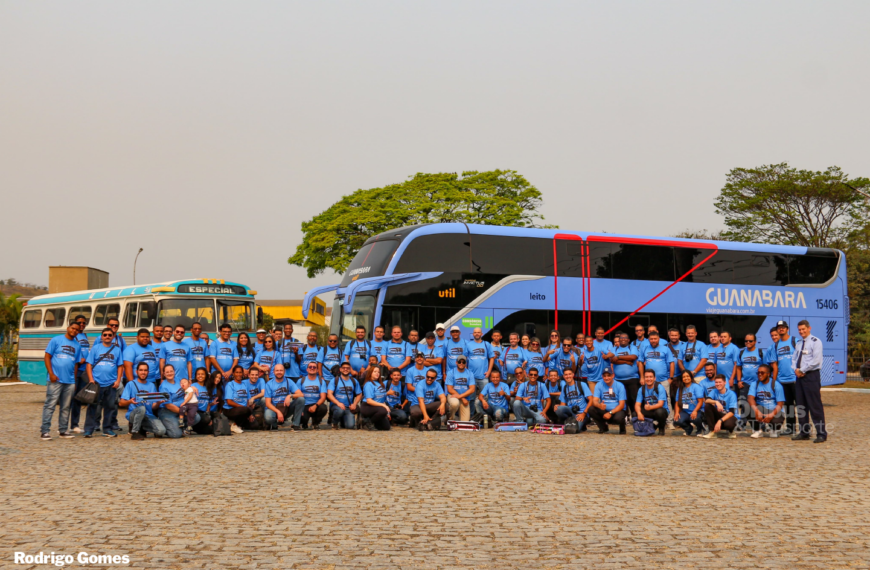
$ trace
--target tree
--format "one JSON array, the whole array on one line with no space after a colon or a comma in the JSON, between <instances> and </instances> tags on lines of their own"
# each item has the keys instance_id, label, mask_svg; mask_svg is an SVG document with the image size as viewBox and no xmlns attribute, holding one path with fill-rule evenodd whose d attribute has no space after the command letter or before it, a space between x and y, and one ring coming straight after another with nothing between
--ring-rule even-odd
<instances>
[{"instance_id":1,"label":"tree","mask_svg":"<svg viewBox=\"0 0 870 570\"><path fill-rule=\"evenodd\" d=\"M736 241L752 241L812 247L835 247L846 242L850 236L866 226L870 207L861 192L870 189L870 181L866 178L850 179L839 167L833 166L823 172L794 169L785 163L748 169L736 168L730 171L716 203L717 212L725 217L725 224L730 229L724 234Z\"/></svg>"},{"instance_id":2,"label":"tree","mask_svg":"<svg viewBox=\"0 0 870 570\"><path fill-rule=\"evenodd\" d=\"M695 230L687 229L674 235L671 237L686 239L694 239L716 241L729 241L728 236L725 236L723 231L710 232L707 230Z\"/></svg>"},{"instance_id":3,"label":"tree","mask_svg":"<svg viewBox=\"0 0 870 570\"><path fill-rule=\"evenodd\" d=\"M538 227L536 220L544 220L538 210L542 202L540 191L529 183L523 176L512 170L496 170L487 172L467 171L459 175L455 173L417 174L404 182L379 188L361 189L342 199L310 220L302 224L303 240L287 263L305 267L310 278L330 269L342 274L368 237L397 228L418 224L452 222L525 227Z\"/></svg>"},{"instance_id":4,"label":"tree","mask_svg":"<svg viewBox=\"0 0 870 570\"><path fill-rule=\"evenodd\" d=\"M4 376L14 370L17 363L17 355L13 348L13 341L18 329L23 309L23 304L18 299L20 295L15 294L7 297L2 293L0 293L0 362L0 372Z\"/></svg>"}]
</instances>

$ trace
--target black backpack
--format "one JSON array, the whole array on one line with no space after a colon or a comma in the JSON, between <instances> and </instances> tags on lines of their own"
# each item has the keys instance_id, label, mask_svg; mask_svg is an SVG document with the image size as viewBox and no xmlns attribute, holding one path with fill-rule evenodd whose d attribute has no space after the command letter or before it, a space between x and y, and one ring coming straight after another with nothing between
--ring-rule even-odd
<instances>
[{"instance_id":1,"label":"black backpack","mask_svg":"<svg viewBox=\"0 0 870 570\"><path fill-rule=\"evenodd\" d=\"M229 419L221 413L219 413L213 417L213 434L215 437L220 436L229 436L233 433L231 431Z\"/></svg>"}]
</instances>

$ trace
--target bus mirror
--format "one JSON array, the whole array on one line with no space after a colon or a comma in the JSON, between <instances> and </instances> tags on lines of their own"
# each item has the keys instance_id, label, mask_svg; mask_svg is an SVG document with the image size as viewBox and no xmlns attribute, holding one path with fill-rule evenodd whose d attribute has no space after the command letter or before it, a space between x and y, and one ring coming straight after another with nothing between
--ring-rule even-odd
<instances>
[{"instance_id":1,"label":"bus mirror","mask_svg":"<svg viewBox=\"0 0 870 570\"><path fill-rule=\"evenodd\" d=\"M257 307L257 322L258 326L263 326L264 314L262 307Z\"/></svg>"}]
</instances>

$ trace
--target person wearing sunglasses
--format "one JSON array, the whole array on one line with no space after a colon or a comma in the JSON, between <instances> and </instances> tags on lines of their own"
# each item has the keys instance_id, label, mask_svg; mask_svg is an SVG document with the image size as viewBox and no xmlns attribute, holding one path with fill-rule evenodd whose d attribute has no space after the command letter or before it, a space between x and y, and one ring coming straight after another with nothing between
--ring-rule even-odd
<instances>
[{"instance_id":1,"label":"person wearing sunglasses","mask_svg":"<svg viewBox=\"0 0 870 570\"><path fill-rule=\"evenodd\" d=\"M118 398L118 391L124 371L121 350L114 342L115 335L111 328L106 327L101 333L101 342L97 344L90 350L86 364L86 371L89 382L98 384L99 388L97 400L92 404L88 405L84 431L84 437L91 438L100 420L100 412L102 412L102 432L104 437L116 437L117 435L112 429L112 413L117 410Z\"/></svg>"},{"instance_id":2,"label":"person wearing sunglasses","mask_svg":"<svg viewBox=\"0 0 870 570\"><path fill-rule=\"evenodd\" d=\"M264 348L254 357L254 364L266 378L270 380L274 379L274 367L278 362L277 353L275 349L275 341L271 336L267 336L264 340Z\"/></svg>"},{"instance_id":3,"label":"person wearing sunglasses","mask_svg":"<svg viewBox=\"0 0 870 570\"><path fill-rule=\"evenodd\" d=\"M539 378L544 376L546 368L544 360L544 355L541 349L540 340L536 337L530 338L529 348L526 352L525 356L526 364L526 373L530 372L533 368L537 370Z\"/></svg>"},{"instance_id":4,"label":"person wearing sunglasses","mask_svg":"<svg viewBox=\"0 0 870 570\"><path fill-rule=\"evenodd\" d=\"M414 395L416 402L410 407L410 421L411 427L417 427L419 431L430 430L440 430L442 416L446 413L447 403L447 398L440 384L436 382L437 374L433 369L426 372L426 379L415 386Z\"/></svg>"},{"instance_id":5,"label":"person wearing sunglasses","mask_svg":"<svg viewBox=\"0 0 870 570\"><path fill-rule=\"evenodd\" d=\"M171 340L165 340L161 346L159 354L161 373L166 365L171 364L175 371L175 378L179 381L182 379L190 379L192 375L192 365L191 360L190 347L183 343L186 330L184 326L179 324L173 329L166 328L174 334Z\"/></svg>"},{"instance_id":6,"label":"person wearing sunglasses","mask_svg":"<svg viewBox=\"0 0 870 570\"><path fill-rule=\"evenodd\" d=\"M537 368L531 367L528 371L528 381L519 385L513 404L513 411L517 422L524 421L529 425L548 423L546 414L550 404L550 396L543 383L538 382L539 374Z\"/></svg>"},{"instance_id":7,"label":"person wearing sunglasses","mask_svg":"<svg viewBox=\"0 0 870 570\"><path fill-rule=\"evenodd\" d=\"M122 335L119 334L120 320L113 317L108 319L107 328L111 329L114 334L113 341L113 345L118 346L122 352L126 349L127 345Z\"/></svg>"},{"instance_id":8,"label":"person wearing sunglasses","mask_svg":"<svg viewBox=\"0 0 870 570\"><path fill-rule=\"evenodd\" d=\"M576 374L577 366L579 361L579 357L573 349L572 341L569 337L565 337L561 342L561 347L558 352L549 358L549 370L555 370L560 378L564 378L564 372L569 369Z\"/></svg>"},{"instance_id":9,"label":"person wearing sunglasses","mask_svg":"<svg viewBox=\"0 0 870 570\"><path fill-rule=\"evenodd\" d=\"M737 369L734 389L738 397L738 427L742 429L746 426L747 419L741 411L749 409L748 398L752 387L758 380L758 368L764 364L764 351L756 347L757 339L755 334L749 333L744 338L745 347L738 351Z\"/></svg>"},{"instance_id":10,"label":"person wearing sunglasses","mask_svg":"<svg viewBox=\"0 0 870 570\"><path fill-rule=\"evenodd\" d=\"M557 354L561 349L561 336L559 332L554 330L550 334L549 343L543 351L544 353L544 360L546 368L546 374L549 374L549 370L556 368L555 364L556 364L555 358Z\"/></svg>"},{"instance_id":11,"label":"person wearing sunglasses","mask_svg":"<svg viewBox=\"0 0 870 570\"><path fill-rule=\"evenodd\" d=\"M113 345L118 347L121 353L123 360L123 355L127 345L123 337L119 332L120 323L119 319L113 317L108 319L107 327L114 333L113 341ZM122 374L121 383L116 391L117 395L116 401L114 409L111 413L111 431L120 432L121 428L118 421L118 411L120 399L120 394L125 382L124 374ZM102 409L98 406L97 415L99 417Z\"/></svg>"}]
</instances>

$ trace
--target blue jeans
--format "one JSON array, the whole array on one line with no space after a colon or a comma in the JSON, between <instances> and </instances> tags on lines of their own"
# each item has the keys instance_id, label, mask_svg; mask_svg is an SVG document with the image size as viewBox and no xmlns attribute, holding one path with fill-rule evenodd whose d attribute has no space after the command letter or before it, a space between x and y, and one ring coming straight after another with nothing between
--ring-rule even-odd
<instances>
[{"instance_id":1,"label":"blue jeans","mask_svg":"<svg viewBox=\"0 0 870 570\"><path fill-rule=\"evenodd\" d=\"M540 424L547 423L547 420L544 415L540 410L536 412L531 410L524 401L518 399L513 402L513 411L517 421L525 421L527 424L532 425L536 423Z\"/></svg>"},{"instance_id":2,"label":"blue jeans","mask_svg":"<svg viewBox=\"0 0 870 570\"><path fill-rule=\"evenodd\" d=\"M174 413L165 408L161 408L158 412L158 418L165 428L166 435L171 438L181 438L183 434L182 430L179 424L179 420L180 416L176 413Z\"/></svg>"},{"instance_id":3,"label":"blue jeans","mask_svg":"<svg viewBox=\"0 0 870 570\"><path fill-rule=\"evenodd\" d=\"M59 433L67 432L69 424L70 407L76 388L76 384L63 384L59 382L50 382L47 384L46 397L43 410L42 420L41 433L50 433L51 423L55 407L59 404L60 408L58 427Z\"/></svg>"},{"instance_id":4,"label":"blue jeans","mask_svg":"<svg viewBox=\"0 0 870 570\"><path fill-rule=\"evenodd\" d=\"M73 399L71 402L71 407L69 419L69 426L70 430L79 427L80 421L81 411L83 404ZM84 365L81 365L75 379L75 393L77 393L86 386L89 382ZM66 431L66 427L64 424L62 431Z\"/></svg>"},{"instance_id":5,"label":"blue jeans","mask_svg":"<svg viewBox=\"0 0 870 570\"><path fill-rule=\"evenodd\" d=\"M118 390L109 385L104 387L100 385L98 398L95 403L88 406L84 430L87 433L93 433L100 423L99 413L102 412L102 431L112 430L113 424L112 420L113 414L117 412L117 396Z\"/></svg>"},{"instance_id":6,"label":"blue jeans","mask_svg":"<svg viewBox=\"0 0 870 570\"><path fill-rule=\"evenodd\" d=\"M355 426L355 414L347 407L343 410L333 403L330 404L331 410L332 424L342 426L347 429L353 429Z\"/></svg>"},{"instance_id":7,"label":"blue jeans","mask_svg":"<svg viewBox=\"0 0 870 570\"><path fill-rule=\"evenodd\" d=\"M290 406L285 407L276 405L282 412L285 417L285 425L289 418L294 426L300 426L302 414L305 406L304 398L296 398L291 401ZM276 413L267 407L264 412L264 420L267 428L273 429L277 429L278 425Z\"/></svg>"},{"instance_id":8,"label":"blue jeans","mask_svg":"<svg viewBox=\"0 0 870 570\"><path fill-rule=\"evenodd\" d=\"M161 421L153 417L146 414L146 407L140 406L130 412L129 423L129 430L131 434L137 433L142 430L153 433L156 436L162 436L166 434L166 429ZM145 404L150 406L150 403Z\"/></svg>"},{"instance_id":9,"label":"blue jeans","mask_svg":"<svg viewBox=\"0 0 870 570\"><path fill-rule=\"evenodd\" d=\"M681 409L680 417L674 421L674 426L685 430L686 434L691 435L693 431L693 428L699 432L703 431L704 414L699 410L695 420L691 420L691 416L689 412Z\"/></svg>"},{"instance_id":10,"label":"blue jeans","mask_svg":"<svg viewBox=\"0 0 870 570\"><path fill-rule=\"evenodd\" d=\"M495 422L503 422L509 420L509 410L506 408L501 408L490 404L488 409L484 410L478 399L478 410L482 413L487 415Z\"/></svg>"},{"instance_id":11,"label":"blue jeans","mask_svg":"<svg viewBox=\"0 0 870 570\"><path fill-rule=\"evenodd\" d=\"M390 413L391 417L393 421L397 424L402 425L408 423L409 419L409 414L403 409L396 407L392 407Z\"/></svg>"}]
</instances>

